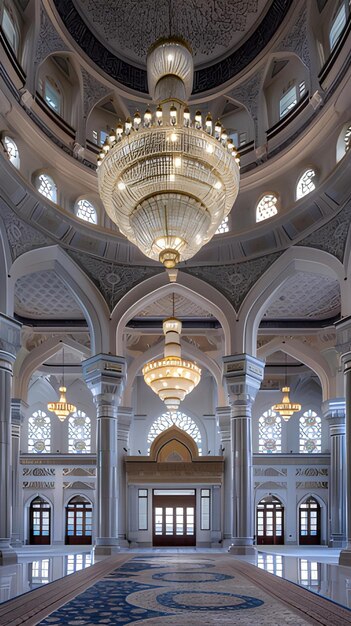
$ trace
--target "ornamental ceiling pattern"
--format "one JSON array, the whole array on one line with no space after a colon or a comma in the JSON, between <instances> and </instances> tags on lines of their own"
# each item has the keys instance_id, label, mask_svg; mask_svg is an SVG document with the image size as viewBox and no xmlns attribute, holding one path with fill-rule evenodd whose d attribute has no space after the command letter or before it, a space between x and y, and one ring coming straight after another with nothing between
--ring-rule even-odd
<instances>
[{"instance_id":1,"label":"ornamental ceiling pattern","mask_svg":"<svg viewBox=\"0 0 351 626\"><path fill-rule=\"evenodd\" d=\"M178 0L174 3L170 0L141 0L137 2L130 0L112 3L105 0L76 0L76 6L87 23L103 42L119 56L133 62L144 64L148 50L153 43L160 38L172 33L185 39L192 47L195 63L213 59L233 48L250 29L268 4L267 0Z\"/></svg>"},{"instance_id":2,"label":"ornamental ceiling pattern","mask_svg":"<svg viewBox=\"0 0 351 626\"><path fill-rule=\"evenodd\" d=\"M34 273L24 276L17 280L15 294L15 310L16 314L26 318L41 319L84 319L83 313L77 304L74 298L58 275L53 271L48 270Z\"/></svg>"},{"instance_id":3,"label":"ornamental ceiling pattern","mask_svg":"<svg viewBox=\"0 0 351 626\"><path fill-rule=\"evenodd\" d=\"M303 318L320 320L327 319L336 315L340 312L340 289L338 281L326 276L319 275L306 272L299 272L287 280L277 292L277 297L267 310L264 317L271 319L294 319Z\"/></svg>"},{"instance_id":4,"label":"ornamental ceiling pattern","mask_svg":"<svg viewBox=\"0 0 351 626\"><path fill-rule=\"evenodd\" d=\"M269 255L240 263L236 263L225 265L209 266L183 267L182 271L196 276L212 285L225 295L233 305L236 311L238 311L242 302L247 294L258 279L274 262L279 257L281 253L274 253Z\"/></svg>"},{"instance_id":5,"label":"ornamental ceiling pattern","mask_svg":"<svg viewBox=\"0 0 351 626\"><path fill-rule=\"evenodd\" d=\"M196 63L202 66L195 72L193 93L199 93L216 87L231 79L253 61L271 40L293 4L293 0L226 0L180 0L172 5L172 32L188 39L193 47ZM53 0L59 15L72 38L97 66L112 79L129 88L147 93L147 79L144 67L146 51L159 35L166 36L169 31L169 4L164 0L157 2L149 0L118 2L113 3L103 0Z\"/></svg>"},{"instance_id":6,"label":"ornamental ceiling pattern","mask_svg":"<svg viewBox=\"0 0 351 626\"><path fill-rule=\"evenodd\" d=\"M174 299L174 305L175 315L184 318L212 318L212 314L204 309L200 306L187 298L178 294L175 294ZM170 295L161 298L151 304L140 312L138 313L137 317L151 317L164 318L171 315L173 303Z\"/></svg>"}]
</instances>

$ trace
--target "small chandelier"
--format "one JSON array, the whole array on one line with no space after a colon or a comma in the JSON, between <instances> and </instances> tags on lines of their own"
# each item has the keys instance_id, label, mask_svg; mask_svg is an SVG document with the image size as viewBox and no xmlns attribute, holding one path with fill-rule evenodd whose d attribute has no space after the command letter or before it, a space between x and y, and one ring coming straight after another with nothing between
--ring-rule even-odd
<instances>
[{"instance_id":1,"label":"small chandelier","mask_svg":"<svg viewBox=\"0 0 351 626\"><path fill-rule=\"evenodd\" d=\"M297 403L291 403L289 396L290 388L287 384L287 354L285 357L285 384L282 388L283 398L281 403L278 403L272 406L272 410L280 414L285 421L289 421L290 417L296 412L301 411L301 404Z\"/></svg>"},{"instance_id":2,"label":"small chandelier","mask_svg":"<svg viewBox=\"0 0 351 626\"><path fill-rule=\"evenodd\" d=\"M181 402L185 397L189 393L198 385L201 377L201 370L194 362L187 360L181 358L181 353L180 338L182 327L181 321L173 316L163 321L163 332L165 336L164 358L151 361L145 364L142 370L145 382L159 397L166 404L168 411L177 411Z\"/></svg>"},{"instance_id":3,"label":"small chandelier","mask_svg":"<svg viewBox=\"0 0 351 626\"><path fill-rule=\"evenodd\" d=\"M64 348L63 351L63 367L62 384L59 388L60 396L59 401L53 402L48 403L47 407L49 411L55 413L62 423L67 418L70 413L76 412L76 406L67 402L66 395L67 390L64 384Z\"/></svg>"},{"instance_id":4,"label":"small chandelier","mask_svg":"<svg viewBox=\"0 0 351 626\"><path fill-rule=\"evenodd\" d=\"M158 41L150 50L147 57L147 70L149 91L154 103L154 110L147 108L141 117L139 111L111 131L100 151L97 162L99 192L107 214L118 225L120 232L149 258L160 261L168 270L178 263L194 256L214 235L218 227L231 210L238 193L240 172L240 157L233 142L219 120L214 124L210 113L205 117L199 109L192 118L187 102L192 90L194 67L191 50L185 42L175 37Z\"/></svg>"}]
</instances>

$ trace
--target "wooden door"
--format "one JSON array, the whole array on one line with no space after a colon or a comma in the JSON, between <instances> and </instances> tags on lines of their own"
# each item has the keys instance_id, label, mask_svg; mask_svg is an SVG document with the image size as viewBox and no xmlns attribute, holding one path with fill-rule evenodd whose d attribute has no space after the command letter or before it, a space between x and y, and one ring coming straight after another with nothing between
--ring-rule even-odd
<instances>
[{"instance_id":1,"label":"wooden door","mask_svg":"<svg viewBox=\"0 0 351 626\"><path fill-rule=\"evenodd\" d=\"M50 544L51 528L51 508L49 503L42 498L38 496L31 503L29 510L29 543L35 545L46 545Z\"/></svg>"},{"instance_id":2,"label":"wooden door","mask_svg":"<svg viewBox=\"0 0 351 626\"><path fill-rule=\"evenodd\" d=\"M260 545L284 545L284 508L279 499L273 496L267 496L258 503L257 510L257 522L256 526L257 544Z\"/></svg>"},{"instance_id":3,"label":"wooden door","mask_svg":"<svg viewBox=\"0 0 351 626\"><path fill-rule=\"evenodd\" d=\"M92 505L87 499L81 496L76 496L70 500L66 508L66 530L65 543L69 545L90 545L92 542Z\"/></svg>"},{"instance_id":4,"label":"wooden door","mask_svg":"<svg viewBox=\"0 0 351 626\"><path fill-rule=\"evenodd\" d=\"M194 491L194 495L157 495L153 494L153 546L196 546L196 528L195 524L196 514L196 497Z\"/></svg>"},{"instance_id":5,"label":"wooden door","mask_svg":"<svg viewBox=\"0 0 351 626\"><path fill-rule=\"evenodd\" d=\"M299 541L300 545L320 545L321 536L320 521L321 516L320 513L320 506L316 499L310 496L306 501L300 504L299 511Z\"/></svg>"}]
</instances>

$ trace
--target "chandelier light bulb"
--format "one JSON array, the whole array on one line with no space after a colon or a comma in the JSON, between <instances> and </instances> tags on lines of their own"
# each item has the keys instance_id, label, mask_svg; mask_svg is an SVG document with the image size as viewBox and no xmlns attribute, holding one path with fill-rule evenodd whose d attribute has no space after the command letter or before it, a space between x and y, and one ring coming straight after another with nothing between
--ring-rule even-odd
<instances>
[{"instance_id":1,"label":"chandelier light bulb","mask_svg":"<svg viewBox=\"0 0 351 626\"><path fill-rule=\"evenodd\" d=\"M212 134L212 125L213 127L212 121L212 117L209 112L209 114L206 116L205 123L205 127L206 131L208 134Z\"/></svg>"},{"instance_id":2,"label":"chandelier light bulb","mask_svg":"<svg viewBox=\"0 0 351 626\"><path fill-rule=\"evenodd\" d=\"M183 114L184 122L184 126L187 127L190 125L190 111L188 107L185 107L184 110Z\"/></svg>"},{"instance_id":3,"label":"chandelier light bulb","mask_svg":"<svg viewBox=\"0 0 351 626\"><path fill-rule=\"evenodd\" d=\"M127 118L125 124L125 131L127 135L130 133L132 127L132 123L130 118Z\"/></svg>"},{"instance_id":4,"label":"chandelier light bulb","mask_svg":"<svg viewBox=\"0 0 351 626\"><path fill-rule=\"evenodd\" d=\"M176 125L177 121L177 109L174 104L170 108L170 121L172 125Z\"/></svg>"},{"instance_id":5,"label":"chandelier light bulb","mask_svg":"<svg viewBox=\"0 0 351 626\"><path fill-rule=\"evenodd\" d=\"M162 107L159 105L156 110L156 118L158 125L162 125Z\"/></svg>"},{"instance_id":6,"label":"chandelier light bulb","mask_svg":"<svg viewBox=\"0 0 351 626\"><path fill-rule=\"evenodd\" d=\"M202 127L202 116L201 111L196 111L195 116L195 125L197 129L201 129Z\"/></svg>"}]
</instances>

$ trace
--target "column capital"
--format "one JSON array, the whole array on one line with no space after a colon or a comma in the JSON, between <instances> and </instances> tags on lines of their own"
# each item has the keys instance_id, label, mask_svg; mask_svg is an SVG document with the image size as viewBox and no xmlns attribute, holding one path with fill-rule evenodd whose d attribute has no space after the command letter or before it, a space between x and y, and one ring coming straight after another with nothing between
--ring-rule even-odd
<instances>
[{"instance_id":1,"label":"column capital","mask_svg":"<svg viewBox=\"0 0 351 626\"><path fill-rule=\"evenodd\" d=\"M322 414L324 418L330 421L334 421L336 423L345 423L346 409L346 402L345 398L340 397L338 398L334 398L324 401L321 406L322 410Z\"/></svg>"},{"instance_id":2,"label":"column capital","mask_svg":"<svg viewBox=\"0 0 351 626\"><path fill-rule=\"evenodd\" d=\"M21 346L21 330L22 324L10 317L0 312L0 359L9 362L11 365L15 360L16 356Z\"/></svg>"},{"instance_id":3,"label":"column capital","mask_svg":"<svg viewBox=\"0 0 351 626\"><path fill-rule=\"evenodd\" d=\"M106 354L98 354L82 362L83 377L88 387L92 393L97 409L97 417L117 417L117 409L124 387L126 376L126 361L123 357Z\"/></svg>"},{"instance_id":4,"label":"column capital","mask_svg":"<svg viewBox=\"0 0 351 626\"><path fill-rule=\"evenodd\" d=\"M351 361L351 316L350 316L339 321L334 324L336 331L336 343L335 348L336 350L342 358L345 366L347 361Z\"/></svg>"},{"instance_id":5,"label":"column capital","mask_svg":"<svg viewBox=\"0 0 351 626\"><path fill-rule=\"evenodd\" d=\"M12 425L16 425L20 426L23 422L25 417L25 411L28 407L28 404L19 398L11 398L11 421Z\"/></svg>"},{"instance_id":6,"label":"column capital","mask_svg":"<svg viewBox=\"0 0 351 626\"><path fill-rule=\"evenodd\" d=\"M264 376L264 370L265 362L257 358L247 354L238 354L223 357L223 378L227 391L230 405L240 399L250 404L254 402L256 396Z\"/></svg>"},{"instance_id":7,"label":"column capital","mask_svg":"<svg viewBox=\"0 0 351 626\"><path fill-rule=\"evenodd\" d=\"M216 417L217 419L222 441L230 439L230 426L231 410L231 406L226 406L216 407Z\"/></svg>"},{"instance_id":8,"label":"column capital","mask_svg":"<svg viewBox=\"0 0 351 626\"><path fill-rule=\"evenodd\" d=\"M117 410L118 424L118 439L126 441L128 438L129 433L131 424L133 417L133 410L131 407L119 406Z\"/></svg>"}]
</instances>

